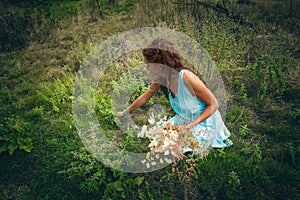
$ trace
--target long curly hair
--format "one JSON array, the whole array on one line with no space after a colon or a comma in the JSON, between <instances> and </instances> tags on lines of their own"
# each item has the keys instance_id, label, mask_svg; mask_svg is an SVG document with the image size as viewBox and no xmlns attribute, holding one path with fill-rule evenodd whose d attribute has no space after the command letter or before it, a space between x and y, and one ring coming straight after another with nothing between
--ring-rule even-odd
<instances>
[{"instance_id":1,"label":"long curly hair","mask_svg":"<svg viewBox=\"0 0 300 200\"><path fill-rule=\"evenodd\" d=\"M174 69L179 72L183 69L187 69L188 70L193 71L191 68L183 64L183 62L178 50L177 49L174 44L169 41L165 39L159 38L157 38L152 41L147 47L142 50L142 53L147 63L156 63L160 64L165 65ZM160 85L162 86L160 86L167 98L168 98L168 89L164 86Z\"/></svg>"}]
</instances>

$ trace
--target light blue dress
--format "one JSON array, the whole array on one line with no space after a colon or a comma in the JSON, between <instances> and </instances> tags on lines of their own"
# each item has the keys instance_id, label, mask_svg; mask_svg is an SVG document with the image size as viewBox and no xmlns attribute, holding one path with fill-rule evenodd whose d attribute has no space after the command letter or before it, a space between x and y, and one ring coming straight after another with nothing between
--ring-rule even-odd
<instances>
[{"instance_id":1,"label":"light blue dress","mask_svg":"<svg viewBox=\"0 0 300 200\"><path fill-rule=\"evenodd\" d=\"M176 96L173 98L170 91L169 94L169 100L171 105L173 109L176 113L169 121L174 121L174 125L179 125L186 124L191 121L195 119L203 112L206 107L206 104L192 95L186 86L183 79L183 75L186 70L182 70L179 72L178 83L178 90ZM224 123L220 114L219 110L216 110L213 115L208 118L195 126L190 130L193 135L198 142L200 146L207 146L217 148L222 148L231 146L234 143L229 139L230 133ZM191 148L184 147L184 152L191 151Z\"/></svg>"}]
</instances>

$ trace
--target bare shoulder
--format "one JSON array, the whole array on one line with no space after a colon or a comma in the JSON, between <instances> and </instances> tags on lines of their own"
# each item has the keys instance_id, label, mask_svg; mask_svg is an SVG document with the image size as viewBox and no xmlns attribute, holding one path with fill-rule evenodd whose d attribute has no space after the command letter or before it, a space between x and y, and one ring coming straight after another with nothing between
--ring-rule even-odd
<instances>
[{"instance_id":1,"label":"bare shoulder","mask_svg":"<svg viewBox=\"0 0 300 200\"><path fill-rule=\"evenodd\" d=\"M184 82L186 86L192 95L197 97L197 98L202 100L207 105L211 105L213 102L216 106L217 105L217 101L214 96L211 92L206 86L200 79L197 75L190 71L185 71L185 73L183 75Z\"/></svg>"},{"instance_id":2,"label":"bare shoulder","mask_svg":"<svg viewBox=\"0 0 300 200\"><path fill-rule=\"evenodd\" d=\"M203 84L202 82L198 76L192 72L188 70L186 70L183 75L183 79L191 84Z\"/></svg>"}]
</instances>

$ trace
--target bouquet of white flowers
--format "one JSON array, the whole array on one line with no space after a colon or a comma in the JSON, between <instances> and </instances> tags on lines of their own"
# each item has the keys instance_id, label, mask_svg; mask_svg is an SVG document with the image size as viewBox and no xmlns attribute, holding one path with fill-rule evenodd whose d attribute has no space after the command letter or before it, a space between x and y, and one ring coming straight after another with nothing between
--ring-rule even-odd
<instances>
[{"instance_id":1,"label":"bouquet of white flowers","mask_svg":"<svg viewBox=\"0 0 300 200\"><path fill-rule=\"evenodd\" d=\"M188 149L190 149L192 154L197 154L201 158L205 156L208 152L207 146L203 145L200 146L198 142L188 128L184 126L174 125L174 122L166 120L168 119L165 117L156 122L153 113L147 122L150 122L148 126L144 125L141 132L138 135L138 137L147 137L151 140L148 146L150 149L146 157L142 162L149 169L150 165L163 164L164 162L171 163L173 162L173 171L177 171L180 170L176 166L179 160L184 160L186 151ZM196 166L194 159L185 159L188 165L189 169ZM194 173L189 172L189 177Z\"/></svg>"}]
</instances>

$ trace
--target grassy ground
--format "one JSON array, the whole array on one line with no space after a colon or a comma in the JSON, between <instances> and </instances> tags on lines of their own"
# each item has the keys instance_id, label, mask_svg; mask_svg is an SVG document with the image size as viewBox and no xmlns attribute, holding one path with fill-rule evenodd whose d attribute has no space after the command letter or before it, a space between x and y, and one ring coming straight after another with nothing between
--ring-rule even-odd
<instances>
[{"instance_id":1,"label":"grassy ground","mask_svg":"<svg viewBox=\"0 0 300 200\"><path fill-rule=\"evenodd\" d=\"M275 7L284 5L274 3L272 7L262 3L240 5L226 4L231 11L242 13L242 17L253 24L250 26L237 23L227 16L209 9L198 7L179 7L167 1L149 1L139 2L133 10L108 8L103 10L104 20L97 14L97 10L91 11L85 7L85 1L58 3L54 1L50 10L56 21L44 32L37 31L49 26L48 18L42 18L40 26L34 27L35 32L41 39L26 37L30 42L24 42L23 48L1 53L0 65L1 93L0 126L1 132L0 145L0 199L199 199L299 199L299 191L299 121L300 117L299 100L299 29L297 16L288 16L289 13L298 14L287 8L281 12ZM156 172L141 174L127 174L104 166L86 151L77 134L72 117L72 95L75 75L84 59L96 44L117 33L134 28L145 26L161 26L181 30L201 43L208 51L216 63L224 81L228 99L227 104L226 125L232 133L233 147L223 150L214 150L203 160L197 160L199 167L196 171L196 176L188 182L181 182L176 174L172 175L170 166ZM111 97L104 92L98 94L98 118L106 119L107 131L125 148L137 150L141 145L125 134L120 137L113 121L109 102ZM105 82L109 82L122 73L125 65L115 65L113 70L107 72ZM81 4L82 11L70 15L63 12ZM141 62L140 57L129 58L130 63ZM107 91L109 87L100 85L100 91ZM143 123L142 113L137 115L138 120ZM191 13L202 13L201 17ZM256 8L255 12L249 13L252 8ZM8 6L12 10L16 8ZM158 7L161 3L165 5Z\"/></svg>"}]
</instances>

